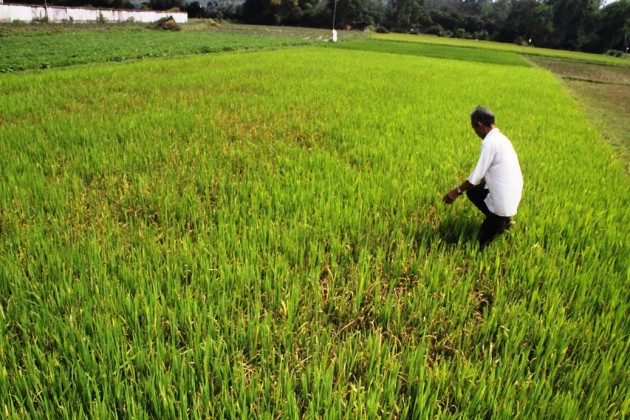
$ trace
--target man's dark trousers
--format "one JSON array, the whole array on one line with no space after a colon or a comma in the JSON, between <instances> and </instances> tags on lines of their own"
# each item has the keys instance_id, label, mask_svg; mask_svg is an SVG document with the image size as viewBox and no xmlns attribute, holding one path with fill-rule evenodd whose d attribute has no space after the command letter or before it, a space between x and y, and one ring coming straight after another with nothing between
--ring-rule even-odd
<instances>
[{"instance_id":1,"label":"man's dark trousers","mask_svg":"<svg viewBox=\"0 0 630 420\"><path fill-rule=\"evenodd\" d=\"M489 211L488 207L484 201L489 192L485 187L485 182L481 182L481 183L468 189L466 193L468 197L475 205L486 217L480 228L479 239L479 243L482 248L487 245L505 230L507 224L511 221L510 217L499 216Z\"/></svg>"}]
</instances>

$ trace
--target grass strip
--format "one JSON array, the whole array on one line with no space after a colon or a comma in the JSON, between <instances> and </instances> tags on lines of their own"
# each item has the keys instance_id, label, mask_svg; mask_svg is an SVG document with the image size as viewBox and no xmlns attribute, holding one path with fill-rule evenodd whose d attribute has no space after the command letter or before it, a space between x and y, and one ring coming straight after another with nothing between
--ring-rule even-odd
<instances>
[{"instance_id":1,"label":"grass strip","mask_svg":"<svg viewBox=\"0 0 630 420\"><path fill-rule=\"evenodd\" d=\"M517 66L529 66L529 63L522 59L518 54L510 52L486 50L477 48L463 47L422 43L418 43L403 41L388 41L373 39L367 40L359 40L348 42L335 44L334 48L351 49L398 54L413 55L444 59L448 59Z\"/></svg>"}]
</instances>

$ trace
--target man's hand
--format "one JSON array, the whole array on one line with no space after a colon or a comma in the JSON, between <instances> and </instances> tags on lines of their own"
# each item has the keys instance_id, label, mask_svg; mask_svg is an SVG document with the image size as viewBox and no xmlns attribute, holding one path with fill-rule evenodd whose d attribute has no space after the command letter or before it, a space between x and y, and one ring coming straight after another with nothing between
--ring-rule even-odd
<instances>
[{"instance_id":1,"label":"man's hand","mask_svg":"<svg viewBox=\"0 0 630 420\"><path fill-rule=\"evenodd\" d=\"M457 191L457 189L452 189L443 197L443 201L448 204L452 204L459 195Z\"/></svg>"}]
</instances>

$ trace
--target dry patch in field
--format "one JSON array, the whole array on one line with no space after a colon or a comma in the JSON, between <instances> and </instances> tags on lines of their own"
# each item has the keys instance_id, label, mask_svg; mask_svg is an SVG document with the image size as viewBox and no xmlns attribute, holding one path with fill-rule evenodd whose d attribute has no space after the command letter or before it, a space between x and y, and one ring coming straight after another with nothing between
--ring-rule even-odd
<instances>
[{"instance_id":1,"label":"dry patch in field","mask_svg":"<svg viewBox=\"0 0 630 420\"><path fill-rule=\"evenodd\" d=\"M630 174L630 66L620 66L607 65L552 58L534 57L528 57L529 61L542 68L546 68L561 78L563 84L575 100L579 102L582 108L592 123L598 127L604 138L617 148L620 157L625 163Z\"/></svg>"}]
</instances>

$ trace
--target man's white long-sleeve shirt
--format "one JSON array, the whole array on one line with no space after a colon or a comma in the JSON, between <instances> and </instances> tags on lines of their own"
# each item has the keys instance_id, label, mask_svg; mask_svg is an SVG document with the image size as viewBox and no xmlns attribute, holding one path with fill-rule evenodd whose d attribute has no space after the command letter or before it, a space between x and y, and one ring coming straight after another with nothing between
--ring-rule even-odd
<instances>
[{"instance_id":1,"label":"man's white long-sleeve shirt","mask_svg":"<svg viewBox=\"0 0 630 420\"><path fill-rule=\"evenodd\" d=\"M481 151L479 159L474 170L468 179L471 184L478 185L484 177L489 192L485 199L486 204L491 212L499 216L509 217L516 214L518 205L521 199L523 186L523 179L517 155L509 139L500 132L498 128L493 128L484 138L481 145Z\"/></svg>"}]
</instances>

